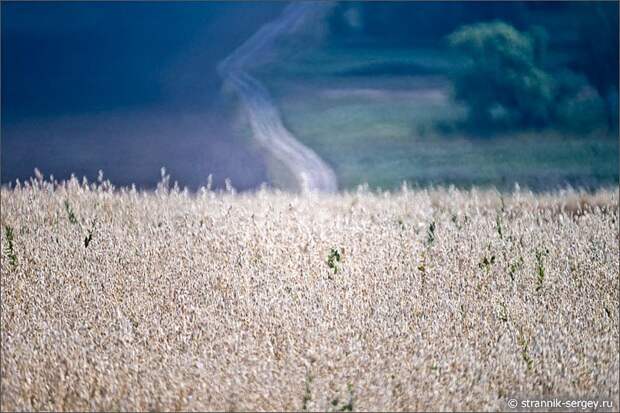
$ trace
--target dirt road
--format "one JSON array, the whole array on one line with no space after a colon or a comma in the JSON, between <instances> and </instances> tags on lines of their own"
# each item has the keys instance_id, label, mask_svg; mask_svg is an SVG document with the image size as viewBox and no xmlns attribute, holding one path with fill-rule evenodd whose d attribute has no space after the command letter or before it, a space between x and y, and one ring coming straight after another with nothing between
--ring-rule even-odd
<instances>
[{"instance_id":1,"label":"dirt road","mask_svg":"<svg viewBox=\"0 0 620 413\"><path fill-rule=\"evenodd\" d=\"M246 71L248 63L253 62L269 51L278 37L293 31L308 18L320 12L328 5L316 2L290 4L276 20L265 25L224 60L220 63L218 70L221 76L231 84L240 98L248 114L254 138L277 159L286 165L293 175L301 191L332 192L337 191L337 181L334 171L313 151L299 142L283 125L280 114L266 88L255 78Z\"/></svg>"}]
</instances>

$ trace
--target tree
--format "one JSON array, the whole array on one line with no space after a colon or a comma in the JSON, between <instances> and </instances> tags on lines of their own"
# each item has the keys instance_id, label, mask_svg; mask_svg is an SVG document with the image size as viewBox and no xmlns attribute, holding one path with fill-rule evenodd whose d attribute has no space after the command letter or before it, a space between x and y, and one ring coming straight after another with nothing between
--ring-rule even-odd
<instances>
[{"instance_id":1,"label":"tree","mask_svg":"<svg viewBox=\"0 0 620 413\"><path fill-rule=\"evenodd\" d=\"M467 63L454 72L453 78L455 98L468 106L470 119L478 128L501 126L543 127L549 124L552 118L552 103L554 99L554 79L542 68L541 61L544 45L540 43L546 38L540 28L531 34L520 32L508 24L498 21L488 23L479 23L462 27L447 37L449 45L469 58Z\"/></svg>"},{"instance_id":2,"label":"tree","mask_svg":"<svg viewBox=\"0 0 620 413\"><path fill-rule=\"evenodd\" d=\"M618 2L586 2L571 4L573 12L580 17L575 27L578 38L578 48L580 52L574 65L575 69L585 74L590 82L594 86L605 103L607 122L610 129L618 129L618 89L619 67L619 47L618 30L619 6Z\"/></svg>"}]
</instances>

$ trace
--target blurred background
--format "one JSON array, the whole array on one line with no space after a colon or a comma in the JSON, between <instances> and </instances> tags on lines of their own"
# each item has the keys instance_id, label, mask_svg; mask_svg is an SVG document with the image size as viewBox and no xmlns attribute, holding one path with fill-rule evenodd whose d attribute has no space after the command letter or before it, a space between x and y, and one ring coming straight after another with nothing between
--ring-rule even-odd
<instances>
[{"instance_id":1,"label":"blurred background","mask_svg":"<svg viewBox=\"0 0 620 413\"><path fill-rule=\"evenodd\" d=\"M572 185L591 189L618 184L618 2L514 2L320 2L321 13L309 13L277 35L245 69L267 89L285 127L304 145L318 154L334 171L341 191L366 183L374 188L395 189L405 181L412 185L492 186L509 190L516 184L539 191ZM240 190L257 188L262 182L292 190L291 171L255 140L247 111L217 66L266 24L280 20L288 4L277 2L2 2L1 183L32 177L35 167L59 180L74 174L95 180L99 169L115 184L152 188L158 182L162 165L181 186L197 189L212 175L214 187L222 187L226 177Z\"/></svg>"}]
</instances>

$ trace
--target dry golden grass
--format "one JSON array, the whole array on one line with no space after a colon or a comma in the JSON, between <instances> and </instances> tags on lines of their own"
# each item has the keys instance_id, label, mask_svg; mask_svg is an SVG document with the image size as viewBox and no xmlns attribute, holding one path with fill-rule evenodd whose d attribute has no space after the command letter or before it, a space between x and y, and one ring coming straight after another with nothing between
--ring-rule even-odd
<instances>
[{"instance_id":1,"label":"dry golden grass","mask_svg":"<svg viewBox=\"0 0 620 413\"><path fill-rule=\"evenodd\" d=\"M266 191L238 195L205 191L193 195L161 188L157 192L111 191L108 184L85 186L74 180L57 186L37 180L23 186L1 191L2 258L1 297L2 410L445 410L506 410L508 398L598 398L619 402L619 288L618 189L588 195L572 191L536 196L522 191L503 197L491 191L432 190L379 194L364 192L324 196L303 196ZM333 248L332 259L335 269L326 264Z\"/></svg>"}]
</instances>

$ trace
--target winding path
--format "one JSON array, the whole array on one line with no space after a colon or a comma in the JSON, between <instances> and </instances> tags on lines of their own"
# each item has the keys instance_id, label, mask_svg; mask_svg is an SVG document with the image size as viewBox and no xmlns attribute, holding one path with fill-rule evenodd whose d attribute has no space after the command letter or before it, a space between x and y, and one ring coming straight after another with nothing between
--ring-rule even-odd
<instances>
[{"instance_id":1,"label":"winding path","mask_svg":"<svg viewBox=\"0 0 620 413\"><path fill-rule=\"evenodd\" d=\"M298 141L283 125L280 114L267 90L259 81L244 70L247 63L257 59L262 54L268 52L277 38L294 30L305 20L328 7L327 2L294 2L285 8L281 15L275 20L263 26L251 37L218 65L220 76L229 81L239 96L248 114L254 138L277 159L285 164L292 173L302 191L331 192L337 191L337 181L334 171L313 151Z\"/></svg>"}]
</instances>

